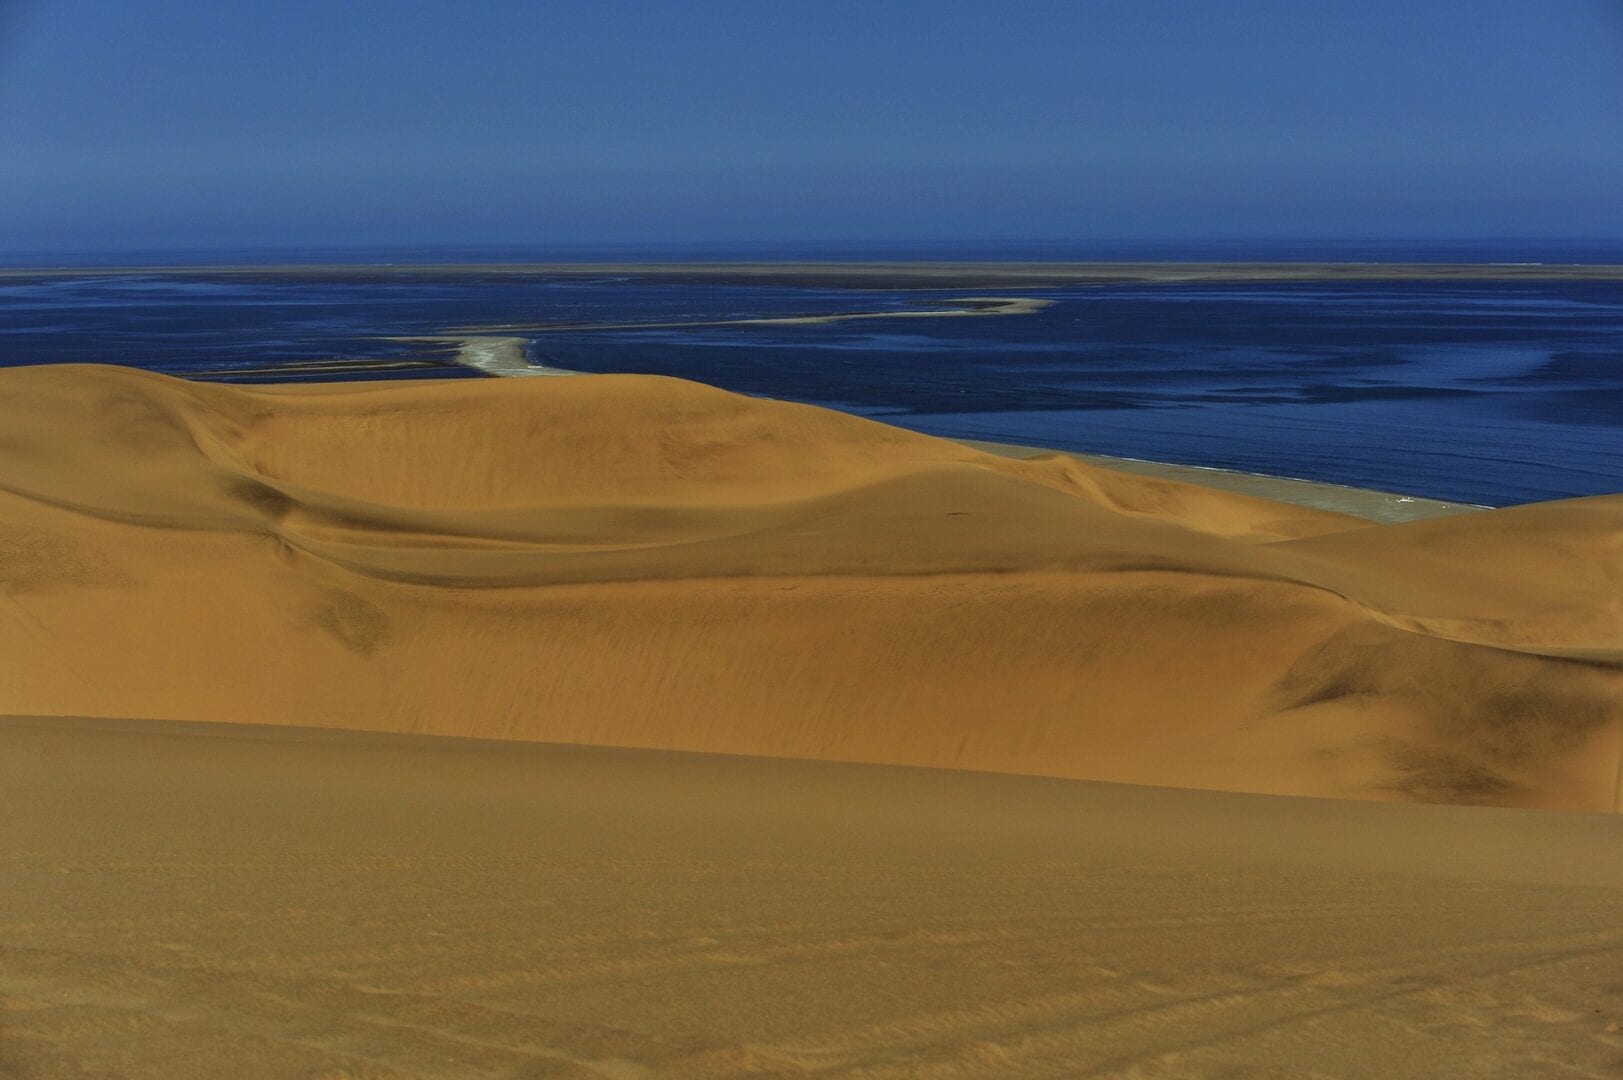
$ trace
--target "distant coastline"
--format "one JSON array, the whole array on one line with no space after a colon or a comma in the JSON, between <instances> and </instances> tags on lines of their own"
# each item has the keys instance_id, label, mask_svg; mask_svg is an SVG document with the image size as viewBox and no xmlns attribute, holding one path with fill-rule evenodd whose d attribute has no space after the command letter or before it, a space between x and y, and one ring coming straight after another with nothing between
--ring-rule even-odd
<instances>
[{"instance_id":1,"label":"distant coastline","mask_svg":"<svg viewBox=\"0 0 1623 1080\"><path fill-rule=\"evenodd\" d=\"M610 275L674 284L744 284L868 289L1046 287L1088 285L1210 282L1623 280L1623 263L1234 262L1133 261L1129 262L874 261L860 262L645 262L455 263L124 266L64 266L0 269L0 279L74 278L89 275L148 275L255 278L363 279L370 277L415 277L450 274L525 275L594 278Z\"/></svg>"},{"instance_id":2,"label":"distant coastline","mask_svg":"<svg viewBox=\"0 0 1623 1080\"><path fill-rule=\"evenodd\" d=\"M463 265L468 266L873 263L944 264L1111 264L1134 263L1265 264L1623 264L1623 234L1609 236L1587 231L1580 235L1439 237L1433 236L1158 238L1106 237L875 239L869 237L815 240L771 239L418 242L410 244L321 243L304 245L249 243L63 250L11 248L0 253L0 266L65 268L209 266L214 267Z\"/></svg>"}]
</instances>

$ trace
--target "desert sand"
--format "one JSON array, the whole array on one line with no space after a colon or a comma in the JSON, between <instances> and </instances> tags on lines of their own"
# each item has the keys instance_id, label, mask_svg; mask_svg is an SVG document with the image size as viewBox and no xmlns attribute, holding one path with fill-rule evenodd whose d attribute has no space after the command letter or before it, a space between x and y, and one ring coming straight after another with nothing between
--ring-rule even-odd
<instances>
[{"instance_id":1,"label":"desert sand","mask_svg":"<svg viewBox=\"0 0 1623 1080\"><path fill-rule=\"evenodd\" d=\"M1623 1061L1623 816L1280 798L919 769L259 727L19 719L0 725L0 1074L22 1077L284 1078L861 1076L866 1077L1450 1078L1615 1077Z\"/></svg>"},{"instance_id":2,"label":"desert sand","mask_svg":"<svg viewBox=\"0 0 1623 1080\"><path fill-rule=\"evenodd\" d=\"M195 384L126 369L68 365L0 371L0 649L0 712L316 726L915 765L1267 793L1616 810L1623 743L1623 497L1594 498L1380 526L1359 518L1090 466L1059 454L1017 461L823 409L738 396L681 380L634 376L253 388Z\"/></svg>"},{"instance_id":3,"label":"desert sand","mask_svg":"<svg viewBox=\"0 0 1623 1080\"><path fill-rule=\"evenodd\" d=\"M0 1072L24 1076L1050 1075L1163 1076L1610 1076L1623 1066L1623 816L1623 496L1386 523L1047 455L1018 459L824 410L642 376L229 387L93 365L0 370Z\"/></svg>"}]
</instances>

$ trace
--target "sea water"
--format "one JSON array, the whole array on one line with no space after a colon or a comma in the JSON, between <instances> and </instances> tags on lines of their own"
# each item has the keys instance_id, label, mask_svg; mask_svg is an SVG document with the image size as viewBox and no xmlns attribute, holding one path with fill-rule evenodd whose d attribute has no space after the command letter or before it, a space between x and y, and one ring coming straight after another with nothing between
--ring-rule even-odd
<instances>
[{"instance_id":1,"label":"sea water","mask_svg":"<svg viewBox=\"0 0 1623 1080\"><path fill-rule=\"evenodd\" d=\"M696 379L738 391L830 406L925 432L1297 477L1491 505L1623 491L1623 282L1566 280L1237 283L1203 282L939 291L798 287L779 284L657 283L622 275L586 277L458 271L323 273L319 269L295 273L75 273L0 276L0 365L69 362L118 363L174 374L253 382L308 378L297 363L337 358L343 377L478 377L449 361L449 348L394 340L512 324L589 324L597 329L522 330L532 361L579 371L652 373ZM751 318L946 308L963 295L1021 295L1053 301L1041 312L1007 316L869 319L815 324L694 325ZM435 360L435 366L380 373L355 365L392 357Z\"/></svg>"}]
</instances>

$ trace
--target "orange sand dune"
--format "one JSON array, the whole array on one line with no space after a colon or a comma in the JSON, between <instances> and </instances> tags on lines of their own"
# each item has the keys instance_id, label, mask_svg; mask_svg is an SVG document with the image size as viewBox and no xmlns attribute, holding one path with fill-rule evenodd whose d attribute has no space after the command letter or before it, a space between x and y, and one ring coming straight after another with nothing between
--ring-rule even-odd
<instances>
[{"instance_id":1,"label":"orange sand dune","mask_svg":"<svg viewBox=\"0 0 1623 1080\"><path fill-rule=\"evenodd\" d=\"M1058 455L1013 461L822 409L742 397L680 380L632 376L251 388L192 384L124 369L73 365L0 371L0 713L274 723L961 768L1251 792L1617 810L1623 722L1623 496L1578 500L1392 526L1088 466Z\"/></svg>"}]
</instances>

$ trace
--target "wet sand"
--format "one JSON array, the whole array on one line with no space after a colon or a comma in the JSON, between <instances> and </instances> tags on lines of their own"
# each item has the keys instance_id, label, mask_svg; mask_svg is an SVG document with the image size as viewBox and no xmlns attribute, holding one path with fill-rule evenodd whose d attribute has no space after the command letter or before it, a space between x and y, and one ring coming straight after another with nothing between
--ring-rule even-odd
<instances>
[{"instance_id":1,"label":"wet sand","mask_svg":"<svg viewBox=\"0 0 1623 1080\"><path fill-rule=\"evenodd\" d=\"M1228 470L1055 450L1023 445L972 440L957 440L965 445L991 453L1023 460L1057 452L1092 465L1122 472L1163 479L1354 516L1381 523L1393 523L1469 513L1490 508L1295 478L1279 477Z\"/></svg>"}]
</instances>

